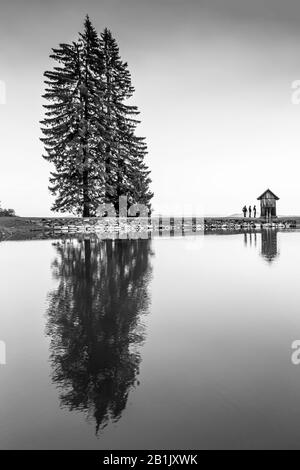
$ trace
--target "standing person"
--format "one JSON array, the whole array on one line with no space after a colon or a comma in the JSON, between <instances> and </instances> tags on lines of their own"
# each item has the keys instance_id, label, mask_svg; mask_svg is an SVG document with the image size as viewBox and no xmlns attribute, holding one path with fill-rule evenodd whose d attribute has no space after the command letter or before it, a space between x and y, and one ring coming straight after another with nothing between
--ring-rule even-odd
<instances>
[{"instance_id":1,"label":"standing person","mask_svg":"<svg viewBox=\"0 0 300 470\"><path fill-rule=\"evenodd\" d=\"M244 215L245 218L247 215L247 208L245 205L242 210Z\"/></svg>"},{"instance_id":2,"label":"standing person","mask_svg":"<svg viewBox=\"0 0 300 470\"><path fill-rule=\"evenodd\" d=\"M255 219L256 217L256 205L254 205L253 210L253 215Z\"/></svg>"},{"instance_id":3,"label":"standing person","mask_svg":"<svg viewBox=\"0 0 300 470\"><path fill-rule=\"evenodd\" d=\"M249 209L249 218L251 218L251 207L250 205L248 211Z\"/></svg>"}]
</instances>

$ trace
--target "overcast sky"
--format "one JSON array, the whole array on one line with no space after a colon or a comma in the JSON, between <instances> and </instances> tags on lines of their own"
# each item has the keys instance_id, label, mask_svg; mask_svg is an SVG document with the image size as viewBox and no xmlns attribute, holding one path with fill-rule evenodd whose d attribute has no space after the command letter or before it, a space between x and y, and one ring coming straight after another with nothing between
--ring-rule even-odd
<instances>
[{"instance_id":1,"label":"overcast sky","mask_svg":"<svg viewBox=\"0 0 300 470\"><path fill-rule=\"evenodd\" d=\"M134 102L140 107L142 123L137 131L146 137L149 149L148 163L152 171L155 212L174 213L186 212L226 215L240 212L243 204L254 204L257 198L268 186L279 196L278 209L280 214L300 214L300 106L291 104L292 82L300 78L300 0L116 0L0 0L0 79L6 84L6 104L0 105L0 155L1 161L0 184L0 199L4 207L13 207L20 216L51 216L52 197L48 191L48 180L51 167L41 156L43 152L39 122L42 118L43 72L54 65L49 58L51 48L76 38L87 12L98 31L108 26L118 41L122 58L128 62L136 92Z\"/></svg>"}]
</instances>

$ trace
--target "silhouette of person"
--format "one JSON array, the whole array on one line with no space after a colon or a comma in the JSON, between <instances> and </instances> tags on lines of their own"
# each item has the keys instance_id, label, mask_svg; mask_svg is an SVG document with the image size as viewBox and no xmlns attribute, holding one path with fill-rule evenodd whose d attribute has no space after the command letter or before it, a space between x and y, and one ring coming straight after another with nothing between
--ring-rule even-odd
<instances>
[{"instance_id":1,"label":"silhouette of person","mask_svg":"<svg viewBox=\"0 0 300 470\"><path fill-rule=\"evenodd\" d=\"M253 211L253 215L255 219L256 217L256 207L254 204Z\"/></svg>"},{"instance_id":2,"label":"silhouette of person","mask_svg":"<svg viewBox=\"0 0 300 470\"><path fill-rule=\"evenodd\" d=\"M249 218L251 218L251 207L250 205L248 211L249 209Z\"/></svg>"},{"instance_id":3,"label":"silhouette of person","mask_svg":"<svg viewBox=\"0 0 300 470\"><path fill-rule=\"evenodd\" d=\"M242 210L244 215L245 218L247 215L247 208L245 205Z\"/></svg>"}]
</instances>

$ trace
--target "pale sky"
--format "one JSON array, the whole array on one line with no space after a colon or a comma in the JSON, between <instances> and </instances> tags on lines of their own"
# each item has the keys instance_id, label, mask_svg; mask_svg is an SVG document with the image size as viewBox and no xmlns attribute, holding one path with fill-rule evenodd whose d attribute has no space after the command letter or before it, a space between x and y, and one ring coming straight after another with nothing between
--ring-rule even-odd
<instances>
[{"instance_id":1,"label":"pale sky","mask_svg":"<svg viewBox=\"0 0 300 470\"><path fill-rule=\"evenodd\" d=\"M0 155L1 161L0 184L0 199L4 207L12 207L21 216L54 216L50 209L53 199L48 190L50 166L41 156L43 151L39 121L43 118L43 72L54 65L49 56L50 50L60 43L75 40L87 13L100 33L106 26L111 29L118 42L122 59L128 62L136 92L133 102L140 108L142 124L138 128L139 135L146 136L149 149L147 161L152 173L153 206L156 212L225 215L241 212L242 206L257 203L256 198L268 187L279 196L278 213L284 215L300 214L300 106L291 104L292 82L300 79L300 0L143 0L0 0L0 80L6 84L6 104L0 104Z\"/></svg>"}]
</instances>

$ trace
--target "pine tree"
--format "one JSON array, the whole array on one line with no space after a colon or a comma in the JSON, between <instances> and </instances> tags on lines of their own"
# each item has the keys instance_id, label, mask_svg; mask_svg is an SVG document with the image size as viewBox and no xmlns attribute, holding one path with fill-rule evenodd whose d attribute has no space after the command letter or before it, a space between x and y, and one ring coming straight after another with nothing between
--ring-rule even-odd
<instances>
[{"instance_id":1,"label":"pine tree","mask_svg":"<svg viewBox=\"0 0 300 470\"><path fill-rule=\"evenodd\" d=\"M117 209L119 196L127 195L129 205L136 203L145 204L150 208L150 201L153 196L149 189L150 179L148 170L144 160L147 150L144 138L135 136L136 127L139 122L136 118L139 114L138 108L124 103L133 96L134 91L127 63L121 61L118 45L107 27L101 35L101 44L103 53L105 92L103 98L104 107L106 114L106 129L110 136L110 144L106 149L106 155L105 159L106 165L106 202L112 202Z\"/></svg>"},{"instance_id":2,"label":"pine tree","mask_svg":"<svg viewBox=\"0 0 300 470\"><path fill-rule=\"evenodd\" d=\"M53 49L53 53L50 57L59 62L60 66L56 66L53 71L45 72L45 82L47 86L44 98L52 103L45 105L46 111L46 118L41 123L45 126L42 130L45 136L43 140L47 154L43 157L55 165L55 172L51 173L50 184L50 191L57 196L52 210L64 212L74 212L87 217L93 214L103 198L103 191L105 179L105 169L101 158L105 144L105 131L103 127L103 112L101 104L102 95L104 90L102 81L103 63L99 39L88 17L85 21L83 34L80 34L78 41L71 44L61 44L58 49Z\"/></svg>"},{"instance_id":3,"label":"pine tree","mask_svg":"<svg viewBox=\"0 0 300 470\"><path fill-rule=\"evenodd\" d=\"M110 202L118 209L119 196L127 195L129 205L136 203L146 204L150 209L150 201L153 196L149 189L150 180L149 171L144 161L147 150L145 139L135 135L136 127L139 122L136 118L139 112L136 106L131 106L125 103L134 93L127 65L120 58L118 45L107 28L99 38L87 15L84 25L84 30L76 42L69 44L60 44L59 49L53 49L52 57L60 66L55 66L53 70L45 72L46 91L43 97L51 103L45 105L47 117L42 121L44 138L40 139L44 142L46 153L45 158L54 165L55 169L51 174L49 189L56 197L52 210L64 212L72 212L88 217L95 214L100 202Z\"/></svg>"}]
</instances>

